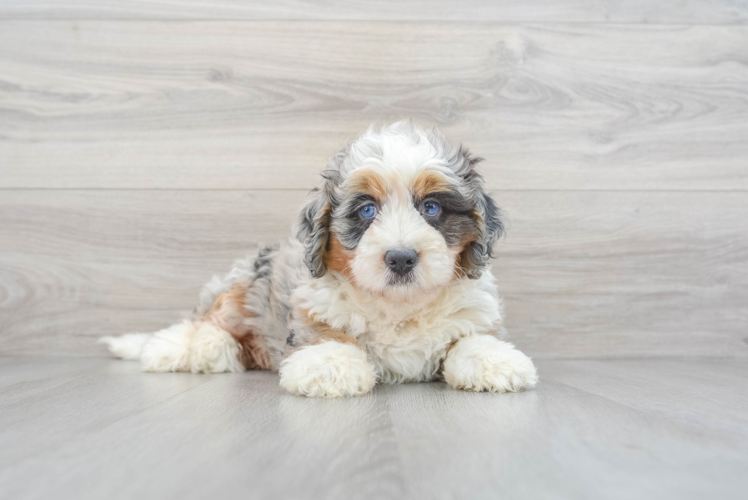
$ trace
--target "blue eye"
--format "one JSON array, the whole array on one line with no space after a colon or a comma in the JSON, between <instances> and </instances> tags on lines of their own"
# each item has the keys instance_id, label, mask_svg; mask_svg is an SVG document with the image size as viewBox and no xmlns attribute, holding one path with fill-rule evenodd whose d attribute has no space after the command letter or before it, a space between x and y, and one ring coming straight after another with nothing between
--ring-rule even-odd
<instances>
[{"instance_id":1,"label":"blue eye","mask_svg":"<svg viewBox=\"0 0 748 500\"><path fill-rule=\"evenodd\" d=\"M366 219L370 219L374 217L375 216L377 211L375 205L371 204L370 204L363 206L360 210L361 215Z\"/></svg>"},{"instance_id":2,"label":"blue eye","mask_svg":"<svg viewBox=\"0 0 748 500\"><path fill-rule=\"evenodd\" d=\"M424 203L424 213L429 216L434 216L438 214L440 209L440 205L438 203L431 201Z\"/></svg>"}]
</instances>

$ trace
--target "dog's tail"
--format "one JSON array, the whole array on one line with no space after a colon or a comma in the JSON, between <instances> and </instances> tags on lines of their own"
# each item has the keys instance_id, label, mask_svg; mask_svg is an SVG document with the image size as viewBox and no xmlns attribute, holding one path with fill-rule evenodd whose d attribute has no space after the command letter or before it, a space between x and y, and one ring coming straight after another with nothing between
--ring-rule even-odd
<instances>
[{"instance_id":1,"label":"dog's tail","mask_svg":"<svg viewBox=\"0 0 748 500\"><path fill-rule=\"evenodd\" d=\"M140 360L142 350L144 345L153 334L141 333L131 333L119 336L107 336L99 338L99 343L105 344L111 353L117 357L126 360Z\"/></svg>"}]
</instances>

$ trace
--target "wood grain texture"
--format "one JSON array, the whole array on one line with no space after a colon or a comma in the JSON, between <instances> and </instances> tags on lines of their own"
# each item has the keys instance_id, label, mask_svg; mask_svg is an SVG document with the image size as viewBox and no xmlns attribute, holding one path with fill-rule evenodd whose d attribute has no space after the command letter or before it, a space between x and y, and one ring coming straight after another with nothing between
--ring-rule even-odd
<instances>
[{"instance_id":1,"label":"wood grain texture","mask_svg":"<svg viewBox=\"0 0 748 500\"><path fill-rule=\"evenodd\" d=\"M524 2L420 0L280 0L266 3L237 0L0 0L0 357L0 386L0 499L143 499L266 498L549 499L742 499L748 489L748 331L748 3L743 0L528 0ZM284 394L274 373L143 375L135 363L112 361L94 339L101 335L159 329L189 313L202 284L258 244L287 237L302 199L333 152L366 127L405 118L436 125L486 159L482 169L510 225L493 267L504 299L510 340L536 359L542 381L536 390L512 395L464 394L437 383L378 387L366 397L333 401L308 400Z\"/></svg>"},{"instance_id":2,"label":"wood grain texture","mask_svg":"<svg viewBox=\"0 0 748 500\"><path fill-rule=\"evenodd\" d=\"M0 23L0 188L308 188L316 184L318 172L340 145L371 124L409 117L435 124L485 158L492 189L665 190L748 190L748 26L508 25L485 23L274 22L202 22L6 21Z\"/></svg>"},{"instance_id":3,"label":"wood grain texture","mask_svg":"<svg viewBox=\"0 0 748 500\"><path fill-rule=\"evenodd\" d=\"M441 488L434 498L659 498L697 497L713 488L721 489L717 496L740 497L736 481L742 483L740 451L746 442L746 409L736 396L745 393L747 386L739 379L746 367L717 362L617 361L600 362L539 362L541 382L537 390L501 401L487 399L479 402L436 385L387 388L397 436L404 444L404 470L416 492ZM721 404L715 404L709 396L713 385L720 385ZM419 460L424 449L437 460ZM729 416L707 422L724 410ZM692 368L689 378L680 378ZM680 392L667 394L675 386ZM668 406L667 412L656 409ZM720 462L725 469L713 466Z\"/></svg>"},{"instance_id":4,"label":"wood grain texture","mask_svg":"<svg viewBox=\"0 0 748 500\"><path fill-rule=\"evenodd\" d=\"M690 192L547 192L501 191L494 193L509 222L508 236L500 242L494 270L504 299L511 340L536 357L748 356L745 327L748 317L748 238L745 228L748 200L744 193ZM147 190L39 191L1 191L0 214L0 351L6 354L103 355L105 350L93 342L100 335L159 329L187 314L194 306L199 289L212 274L227 272L232 262L261 242L269 243L288 236L304 193L297 191L231 191Z\"/></svg>"},{"instance_id":5,"label":"wood grain texture","mask_svg":"<svg viewBox=\"0 0 748 500\"><path fill-rule=\"evenodd\" d=\"M563 0L530 0L519 2L501 2L486 0L437 1L427 0L410 0L406 2L394 0L359 1L343 0L275 0L271 2L232 0L214 0L210 2L195 0L155 1L133 0L1 0L0 5L0 19L225 19L229 20L246 19L377 20L540 22L594 22L617 23L724 24L745 23L748 19L745 3L739 0L662 0L655 2L644 0Z\"/></svg>"},{"instance_id":6,"label":"wood grain texture","mask_svg":"<svg viewBox=\"0 0 748 500\"><path fill-rule=\"evenodd\" d=\"M137 364L113 360L28 358L0 360L0 497L21 500L48 498L190 500L208 498L395 498L448 500L453 498L614 499L742 499L748 484L744 471L748 465L748 366L741 360L685 360L539 361L541 382L536 390L518 394L477 394L452 391L444 383L379 386L368 396L339 400L315 400L291 396L281 391L276 374L258 372L214 375L140 373Z\"/></svg>"}]
</instances>

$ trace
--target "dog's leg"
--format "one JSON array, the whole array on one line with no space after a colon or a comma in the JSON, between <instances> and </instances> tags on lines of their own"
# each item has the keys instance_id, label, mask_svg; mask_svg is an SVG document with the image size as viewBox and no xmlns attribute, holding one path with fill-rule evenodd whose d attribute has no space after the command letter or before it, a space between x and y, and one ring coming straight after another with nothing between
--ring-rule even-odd
<instances>
[{"instance_id":1,"label":"dog's leg","mask_svg":"<svg viewBox=\"0 0 748 500\"><path fill-rule=\"evenodd\" d=\"M240 345L230 334L213 323L186 321L152 334L128 334L117 337L103 337L100 341L106 344L111 352L121 359L140 360L143 371L154 372L182 372L205 373L242 372L245 368L241 359Z\"/></svg>"},{"instance_id":2,"label":"dog's leg","mask_svg":"<svg viewBox=\"0 0 748 500\"><path fill-rule=\"evenodd\" d=\"M366 353L359 347L355 339L326 325L319 324L311 326L309 333L317 338L310 344L294 350L280 365L280 385L291 393L311 397L338 397L363 395L372 389L376 381L374 366L368 361Z\"/></svg>"},{"instance_id":3,"label":"dog's leg","mask_svg":"<svg viewBox=\"0 0 748 500\"><path fill-rule=\"evenodd\" d=\"M144 371L155 372L180 372L189 371L197 373L241 372L248 368L271 368L269 355L258 337L251 332L247 322L251 315L244 306L243 298L246 294L247 283L236 283L230 291L219 295L208 313L199 318L188 320L152 334L129 334L118 337L104 337L100 340L107 345L112 353L124 359L139 360Z\"/></svg>"},{"instance_id":4,"label":"dog's leg","mask_svg":"<svg viewBox=\"0 0 748 500\"><path fill-rule=\"evenodd\" d=\"M99 338L98 342L106 345L111 353L117 357L126 360L131 360L135 361L140 360L141 351L146 342L154 334L144 333L130 333L118 336L107 336Z\"/></svg>"},{"instance_id":5,"label":"dog's leg","mask_svg":"<svg viewBox=\"0 0 748 500\"><path fill-rule=\"evenodd\" d=\"M205 373L242 372L246 370L242 360L239 342L229 333L213 323L207 322L199 325L196 330L189 349L189 356L190 370L194 373Z\"/></svg>"},{"instance_id":6,"label":"dog's leg","mask_svg":"<svg viewBox=\"0 0 748 500\"><path fill-rule=\"evenodd\" d=\"M167 372L190 371L190 346L195 336L196 326L192 321L185 321L154 333L143 345L140 355L141 366L143 371L156 372Z\"/></svg>"},{"instance_id":7,"label":"dog's leg","mask_svg":"<svg viewBox=\"0 0 748 500\"><path fill-rule=\"evenodd\" d=\"M194 323L190 321L185 321L151 334L142 334L138 333L119 336L102 337L99 341L106 344L112 354L123 359L140 361L144 371L163 372L189 371L189 351L196 329Z\"/></svg>"},{"instance_id":8,"label":"dog's leg","mask_svg":"<svg viewBox=\"0 0 748 500\"><path fill-rule=\"evenodd\" d=\"M512 344L501 341L491 335L472 335L463 338L456 342L449 350L444 362L444 377L448 384L454 388L479 392L483 391L492 392L515 392L534 387L538 380L536 369L530 358L515 348Z\"/></svg>"}]
</instances>

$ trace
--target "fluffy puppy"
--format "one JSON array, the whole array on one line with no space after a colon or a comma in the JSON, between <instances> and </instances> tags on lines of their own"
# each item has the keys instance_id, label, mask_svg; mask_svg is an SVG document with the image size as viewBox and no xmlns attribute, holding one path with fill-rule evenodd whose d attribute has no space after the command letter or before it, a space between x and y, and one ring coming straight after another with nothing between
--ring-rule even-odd
<instances>
[{"instance_id":1,"label":"fluffy puppy","mask_svg":"<svg viewBox=\"0 0 748 500\"><path fill-rule=\"evenodd\" d=\"M261 249L247 259L239 261L225 278L215 278L204 287L195 317L152 334L131 334L101 339L116 356L140 361L145 372L186 371L197 373L238 372L247 369L279 370L281 386L293 394L315 397L357 396L369 392L375 384L443 380L456 389L497 392L518 391L535 385L538 378L532 360L499 338L503 335L501 305L489 264L494 244L503 231L498 209L475 169L478 160L461 147L451 147L439 131L422 129L409 122L399 122L379 130L369 130L334 157L322 175L322 186L313 190L299 218L296 239Z\"/></svg>"}]
</instances>

